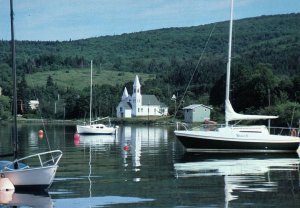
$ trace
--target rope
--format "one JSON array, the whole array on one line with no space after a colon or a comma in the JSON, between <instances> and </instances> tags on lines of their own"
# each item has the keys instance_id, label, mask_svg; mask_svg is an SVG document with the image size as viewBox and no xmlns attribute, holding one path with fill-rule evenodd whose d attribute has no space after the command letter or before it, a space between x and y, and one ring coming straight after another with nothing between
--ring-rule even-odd
<instances>
[{"instance_id":1,"label":"rope","mask_svg":"<svg viewBox=\"0 0 300 208\"><path fill-rule=\"evenodd\" d=\"M47 133L45 124L44 120L42 116L42 111L41 113L40 107L36 108L38 109L39 114L42 121L42 125L43 125L44 132L46 139L49 151L51 151L51 148L49 140ZM31 79L31 83L33 87L34 91L34 95L37 100L37 95L35 89L33 81ZM53 158L52 154L51 155Z\"/></svg>"},{"instance_id":2,"label":"rope","mask_svg":"<svg viewBox=\"0 0 300 208\"><path fill-rule=\"evenodd\" d=\"M216 26L216 22L214 25L213 23L213 26L211 30L208 38L203 49L196 65L191 77L181 99L178 105L178 107L177 105L175 109L174 118L175 118L179 108L180 108L183 102L183 98L184 99L188 89L198 68L198 66L199 66L201 62L205 51L210 40L212 36L212 34Z\"/></svg>"}]
</instances>

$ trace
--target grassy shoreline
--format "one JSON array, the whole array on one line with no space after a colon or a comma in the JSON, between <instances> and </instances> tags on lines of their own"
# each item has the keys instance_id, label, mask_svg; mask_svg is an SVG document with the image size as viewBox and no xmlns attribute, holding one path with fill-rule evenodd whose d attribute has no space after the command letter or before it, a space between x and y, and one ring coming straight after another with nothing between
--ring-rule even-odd
<instances>
[{"instance_id":1,"label":"grassy shoreline","mask_svg":"<svg viewBox=\"0 0 300 208\"><path fill-rule=\"evenodd\" d=\"M153 116L149 116L144 117L124 118L110 118L112 124L120 125L129 124L143 124L162 125L174 125L178 120L173 118L172 116L157 117ZM68 120L58 119L46 119L26 118L17 118L17 122L20 123L37 123L58 124L71 124L73 125L80 124L87 120L80 119L78 120L74 120L66 119ZM12 120L3 120L0 122L12 122Z\"/></svg>"}]
</instances>

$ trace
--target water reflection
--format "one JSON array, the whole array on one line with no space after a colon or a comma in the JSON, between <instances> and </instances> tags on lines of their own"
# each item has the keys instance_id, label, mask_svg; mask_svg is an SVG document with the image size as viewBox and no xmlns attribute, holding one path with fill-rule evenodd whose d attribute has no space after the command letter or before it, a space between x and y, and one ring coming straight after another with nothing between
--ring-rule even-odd
<instances>
[{"instance_id":1,"label":"water reflection","mask_svg":"<svg viewBox=\"0 0 300 208\"><path fill-rule=\"evenodd\" d=\"M168 140L168 136L167 129L160 127L155 127L143 126L137 127L126 126L120 129L120 137L122 152L122 156L124 160L124 165L127 166L126 162L126 158L128 157L129 149L132 155L132 166L136 168L133 170L139 171L139 167L142 165L141 162L142 151L143 152L147 151L147 154L156 154L158 150L161 146L167 145Z\"/></svg>"},{"instance_id":2,"label":"water reflection","mask_svg":"<svg viewBox=\"0 0 300 208\"><path fill-rule=\"evenodd\" d=\"M182 159L182 161L174 164L175 174L176 178L209 177L219 176L223 177L225 207L228 207L230 201L237 200L243 193L276 192L279 186L280 181L272 179L272 174L284 174L285 180L298 180L294 182L290 184L299 184L299 156L296 152L295 154L279 154L262 155L257 154L251 155L215 154L201 154L197 155L193 154L186 154ZM292 173L295 173L297 176L293 178Z\"/></svg>"},{"instance_id":3,"label":"water reflection","mask_svg":"<svg viewBox=\"0 0 300 208\"><path fill-rule=\"evenodd\" d=\"M38 192L32 193L16 193L12 191L0 191L0 204L7 206L11 206L15 207L24 206L36 208L49 208L53 207L53 203L51 198L47 192L42 192L36 193Z\"/></svg>"},{"instance_id":4,"label":"water reflection","mask_svg":"<svg viewBox=\"0 0 300 208\"><path fill-rule=\"evenodd\" d=\"M117 138L115 135L80 135L79 140L77 144L78 145L82 147L91 147L92 149L96 151L100 151L107 150L107 147L108 149L110 145L113 145L118 143Z\"/></svg>"},{"instance_id":5,"label":"water reflection","mask_svg":"<svg viewBox=\"0 0 300 208\"><path fill-rule=\"evenodd\" d=\"M79 139L74 138L74 144L79 147L90 147L96 151L108 151L113 146L119 146L120 154L123 160L123 165L125 168L129 166L130 160L134 171L140 171L141 164L142 148L149 153L155 154L158 148L163 145L167 145L168 140L168 136L167 129L158 127L146 127L125 126L120 128L116 135L80 135ZM136 180L139 181L139 179Z\"/></svg>"}]
</instances>

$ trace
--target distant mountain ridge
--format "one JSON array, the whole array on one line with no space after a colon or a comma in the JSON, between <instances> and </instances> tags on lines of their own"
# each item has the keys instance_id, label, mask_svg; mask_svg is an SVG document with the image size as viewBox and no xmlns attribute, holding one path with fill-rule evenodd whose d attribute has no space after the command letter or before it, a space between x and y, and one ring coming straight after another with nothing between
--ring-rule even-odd
<instances>
[{"instance_id":1,"label":"distant mountain ridge","mask_svg":"<svg viewBox=\"0 0 300 208\"><path fill-rule=\"evenodd\" d=\"M90 60L93 59L95 64L107 70L113 70L152 73L156 73L162 70L164 65L168 65L173 59L180 60L197 60L202 52L210 33L212 32L210 39L204 52L204 60L209 62L217 60L223 62L226 57L227 52L228 32L228 21L198 26L177 28L169 28L111 36L107 36L62 42L56 41L17 41L16 45L18 69L30 73L46 70L58 70L62 67L73 67L77 68L87 66ZM299 68L300 56L300 13L280 15L263 16L238 20L234 21L233 55L236 60L247 64L252 65L258 62L264 62L273 64L275 73L294 73ZM1 40L0 43L0 57L1 63L10 63L10 55L9 42Z\"/></svg>"}]
</instances>

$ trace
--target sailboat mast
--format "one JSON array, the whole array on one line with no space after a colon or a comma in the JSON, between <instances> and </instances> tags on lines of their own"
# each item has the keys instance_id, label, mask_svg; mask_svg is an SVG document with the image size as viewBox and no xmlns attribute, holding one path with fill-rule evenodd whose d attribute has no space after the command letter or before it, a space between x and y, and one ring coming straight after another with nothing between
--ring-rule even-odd
<instances>
[{"instance_id":1,"label":"sailboat mast","mask_svg":"<svg viewBox=\"0 0 300 208\"><path fill-rule=\"evenodd\" d=\"M229 101L230 87L230 82L231 64L231 59L232 41L232 36L233 18L233 14L234 0L231 0L231 6L230 15L229 34L228 51L228 55L227 68L226 85L226 91L225 106L225 110L226 108L226 101ZM227 127L228 125L228 121L225 115L225 121Z\"/></svg>"},{"instance_id":2,"label":"sailboat mast","mask_svg":"<svg viewBox=\"0 0 300 208\"><path fill-rule=\"evenodd\" d=\"M93 70L92 72L93 66L93 60L91 60L91 77L90 81L91 79L90 88L90 126L92 122L92 78Z\"/></svg>"},{"instance_id":3,"label":"sailboat mast","mask_svg":"<svg viewBox=\"0 0 300 208\"><path fill-rule=\"evenodd\" d=\"M17 124L17 94L16 67L15 48L14 29L14 19L13 4L13 0L10 0L10 8L11 26L11 41L12 59L12 64L13 82L13 130L12 130L14 146L14 157L17 158L18 150L18 143Z\"/></svg>"}]
</instances>

